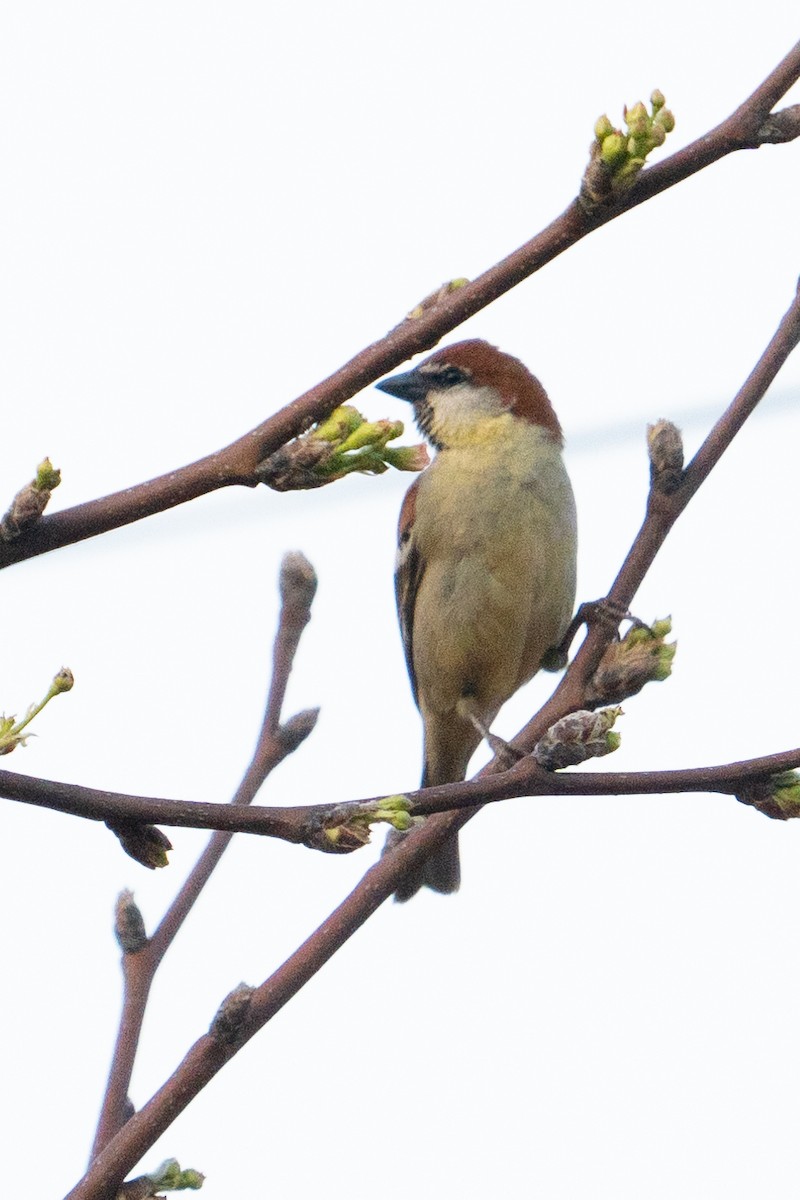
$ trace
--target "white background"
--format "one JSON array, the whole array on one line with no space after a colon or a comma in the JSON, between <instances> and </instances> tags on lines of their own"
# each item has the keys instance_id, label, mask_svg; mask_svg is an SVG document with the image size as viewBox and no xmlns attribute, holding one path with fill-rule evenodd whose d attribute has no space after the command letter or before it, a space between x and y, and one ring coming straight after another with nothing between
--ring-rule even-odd
<instances>
[{"instance_id":1,"label":"white background","mask_svg":"<svg viewBox=\"0 0 800 1200\"><path fill-rule=\"evenodd\" d=\"M233 440L384 332L445 278L476 275L555 217L576 193L595 119L662 88L677 118L674 149L721 121L797 40L796 5L766 0L746 19L720 0L654 6L410 3L31 3L8 5L0 22L0 360L3 495L9 499L47 453L64 472L53 511L168 471ZM464 831L461 895L386 906L175 1123L142 1167L171 1155L207 1173L207 1197L369 1197L795 1198L798 1185L800 831L717 796L514 801L485 812ZM421 740L395 627L391 573L396 512L409 477L384 475L300 496L233 490L3 572L1 709L22 712L66 663L77 684L36 722L38 737L2 765L34 775L143 794L223 801L234 791L259 726L276 614L276 573L285 549L303 549L320 574L314 617L300 649L285 712L321 704L318 730L262 791L263 804L352 799L415 786ZM580 521L579 597L604 595L642 518L647 482L644 425L664 415L680 422L691 454L752 367L790 301L800 267L797 145L737 154L590 237L455 334L487 338L527 361L549 390L565 429ZM798 744L797 455L800 360L797 356L673 533L635 601L643 619L672 613L679 645L673 679L627 703L615 770L701 765L785 749ZM2 802L4 1193L60 1197L83 1171L116 1028L120 986L111 910L119 889L132 886L151 930L206 839L178 831L170 869L152 875L126 858L103 826ZM262 981L352 887L379 849L339 859L245 836L235 841L156 980L133 1085L137 1106L169 1075L233 985ZM511 736L554 686L543 675L506 706L496 730ZM402 403L370 389L357 400L369 417L409 417Z\"/></svg>"}]
</instances>

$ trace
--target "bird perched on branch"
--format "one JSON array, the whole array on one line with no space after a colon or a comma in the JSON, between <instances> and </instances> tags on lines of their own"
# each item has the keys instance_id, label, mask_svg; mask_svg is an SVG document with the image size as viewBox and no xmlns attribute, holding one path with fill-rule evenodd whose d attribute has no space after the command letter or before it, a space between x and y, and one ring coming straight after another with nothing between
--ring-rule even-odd
<instances>
[{"instance_id":1,"label":"bird perched on branch","mask_svg":"<svg viewBox=\"0 0 800 1200\"><path fill-rule=\"evenodd\" d=\"M400 625L411 684L424 726L422 787L463 780L472 755L504 703L539 670L547 653L559 644L569 624L575 599L576 519L572 489L562 459L563 433L544 388L520 361L481 340L467 340L439 350L415 368L377 383L378 388L413 405L417 424L437 452L431 465L415 480L404 498L399 521L396 593ZM460 877L458 840L454 833L402 882L395 899L407 900L424 885L445 894L459 889Z\"/></svg>"}]
</instances>

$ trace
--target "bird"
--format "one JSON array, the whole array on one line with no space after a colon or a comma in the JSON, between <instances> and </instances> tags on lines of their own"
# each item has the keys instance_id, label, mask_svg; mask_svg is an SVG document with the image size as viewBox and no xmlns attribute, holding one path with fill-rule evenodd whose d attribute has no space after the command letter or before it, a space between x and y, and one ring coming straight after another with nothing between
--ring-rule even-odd
<instances>
[{"instance_id":1,"label":"bird","mask_svg":"<svg viewBox=\"0 0 800 1200\"><path fill-rule=\"evenodd\" d=\"M503 741L492 737L490 728L502 705L543 666L556 669L565 659L551 654L568 629L575 601L577 533L574 494L562 459L563 432L544 387L520 360L477 338L441 348L412 369L377 382L378 389L412 404L418 427L436 452L430 465L416 478L403 499L399 520L395 588L399 623L412 692L424 726L422 788L464 780L472 754L485 736L493 748ZM399 883L394 899L405 902L425 886L444 894L457 891L461 881L457 831ZM386 850L402 836L390 831Z\"/></svg>"}]
</instances>

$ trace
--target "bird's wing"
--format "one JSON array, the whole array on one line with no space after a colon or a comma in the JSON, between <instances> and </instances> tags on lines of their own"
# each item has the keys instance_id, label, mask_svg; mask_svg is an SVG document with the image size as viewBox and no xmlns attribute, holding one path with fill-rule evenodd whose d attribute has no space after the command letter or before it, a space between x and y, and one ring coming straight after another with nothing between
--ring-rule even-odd
<instances>
[{"instance_id":1,"label":"bird's wing","mask_svg":"<svg viewBox=\"0 0 800 1200\"><path fill-rule=\"evenodd\" d=\"M398 528L398 544L395 574L395 592L401 635L414 699L418 704L418 692L413 663L413 630L416 601L425 566L417 542L412 533L414 521L417 494L420 480L418 478L408 490L401 509Z\"/></svg>"}]
</instances>

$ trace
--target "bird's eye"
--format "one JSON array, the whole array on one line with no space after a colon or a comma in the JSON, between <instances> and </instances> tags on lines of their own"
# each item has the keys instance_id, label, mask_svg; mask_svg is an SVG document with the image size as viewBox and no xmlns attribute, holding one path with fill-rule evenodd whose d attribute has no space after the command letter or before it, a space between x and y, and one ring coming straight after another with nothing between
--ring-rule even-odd
<instances>
[{"instance_id":1,"label":"bird's eye","mask_svg":"<svg viewBox=\"0 0 800 1200\"><path fill-rule=\"evenodd\" d=\"M445 365L437 370L435 377L436 386L443 388L448 388L453 387L465 382L468 377L467 373L463 370L455 366Z\"/></svg>"}]
</instances>

